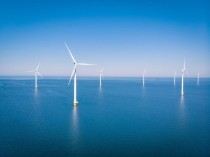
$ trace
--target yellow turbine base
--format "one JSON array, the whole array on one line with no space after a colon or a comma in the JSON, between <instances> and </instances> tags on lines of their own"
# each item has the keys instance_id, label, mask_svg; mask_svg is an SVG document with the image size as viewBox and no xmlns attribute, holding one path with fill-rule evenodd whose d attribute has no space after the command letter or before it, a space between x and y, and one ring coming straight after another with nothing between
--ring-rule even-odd
<instances>
[{"instance_id":1,"label":"yellow turbine base","mask_svg":"<svg viewBox=\"0 0 210 157\"><path fill-rule=\"evenodd\" d=\"M73 102L73 105L76 106L77 106L78 102Z\"/></svg>"}]
</instances>

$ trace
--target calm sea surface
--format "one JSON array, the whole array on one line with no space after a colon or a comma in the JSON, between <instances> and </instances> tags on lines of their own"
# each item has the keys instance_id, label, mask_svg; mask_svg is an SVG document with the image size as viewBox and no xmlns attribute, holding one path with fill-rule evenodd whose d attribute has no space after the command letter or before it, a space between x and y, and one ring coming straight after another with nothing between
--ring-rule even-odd
<instances>
[{"instance_id":1,"label":"calm sea surface","mask_svg":"<svg viewBox=\"0 0 210 157\"><path fill-rule=\"evenodd\" d=\"M68 79L38 79L38 89L34 90L34 80L21 78L15 79L4 78L0 80L0 157L32 156L69 157L85 156L92 157L94 156L119 157L162 156L167 157L176 156L205 157L210 156L210 79L200 79L200 85L196 85L196 79L185 79L185 97L180 97L180 79L177 79L177 85L173 86L173 78L157 79L146 79L144 88L142 87L141 80L134 78L110 78L103 81L102 88L99 88L99 81L96 79L78 79L78 106L73 108L73 82L67 87Z\"/></svg>"}]
</instances>

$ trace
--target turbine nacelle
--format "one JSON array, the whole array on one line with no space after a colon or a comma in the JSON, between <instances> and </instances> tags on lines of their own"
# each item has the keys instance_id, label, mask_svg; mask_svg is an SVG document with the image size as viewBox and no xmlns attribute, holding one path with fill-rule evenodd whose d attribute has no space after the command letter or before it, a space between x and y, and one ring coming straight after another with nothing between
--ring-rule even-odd
<instances>
[{"instance_id":1,"label":"turbine nacelle","mask_svg":"<svg viewBox=\"0 0 210 157\"><path fill-rule=\"evenodd\" d=\"M143 76L145 76L146 70L143 71Z\"/></svg>"},{"instance_id":2,"label":"turbine nacelle","mask_svg":"<svg viewBox=\"0 0 210 157\"><path fill-rule=\"evenodd\" d=\"M186 68L184 68L180 71L182 71L183 74L186 70L187 72Z\"/></svg>"},{"instance_id":3,"label":"turbine nacelle","mask_svg":"<svg viewBox=\"0 0 210 157\"><path fill-rule=\"evenodd\" d=\"M42 77L41 73L38 71L40 64L41 63L39 63L35 70L27 71L30 72L35 72L33 73L37 74Z\"/></svg>"},{"instance_id":4,"label":"turbine nacelle","mask_svg":"<svg viewBox=\"0 0 210 157\"><path fill-rule=\"evenodd\" d=\"M182 71L183 74L185 71L185 69L180 70Z\"/></svg>"},{"instance_id":5,"label":"turbine nacelle","mask_svg":"<svg viewBox=\"0 0 210 157\"><path fill-rule=\"evenodd\" d=\"M102 76L104 69L104 68L99 71Z\"/></svg>"}]
</instances>

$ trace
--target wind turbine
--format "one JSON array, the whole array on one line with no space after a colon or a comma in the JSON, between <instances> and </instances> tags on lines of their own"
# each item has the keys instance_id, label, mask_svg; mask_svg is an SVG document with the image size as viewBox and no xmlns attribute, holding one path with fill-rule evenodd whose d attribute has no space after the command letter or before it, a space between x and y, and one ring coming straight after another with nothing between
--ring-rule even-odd
<instances>
[{"instance_id":1,"label":"wind turbine","mask_svg":"<svg viewBox=\"0 0 210 157\"><path fill-rule=\"evenodd\" d=\"M74 76L74 101L73 102L74 106L76 106L78 102L77 99L77 87L76 83L77 85L76 76L76 71L77 65L96 65L94 64L81 63L77 63L70 50L66 43L64 42L65 45L74 63L74 65L72 73L70 78L68 84L69 85L73 76Z\"/></svg>"},{"instance_id":2,"label":"wind turbine","mask_svg":"<svg viewBox=\"0 0 210 157\"><path fill-rule=\"evenodd\" d=\"M183 97L184 93L184 74L186 70L185 63L185 58L184 60L184 64L182 70L182 79L181 90L181 94Z\"/></svg>"},{"instance_id":3,"label":"wind turbine","mask_svg":"<svg viewBox=\"0 0 210 157\"><path fill-rule=\"evenodd\" d=\"M199 85L199 79L200 75L198 71L197 80L197 85Z\"/></svg>"},{"instance_id":4,"label":"wind turbine","mask_svg":"<svg viewBox=\"0 0 210 157\"><path fill-rule=\"evenodd\" d=\"M143 76L142 82L143 80L142 84L143 82L143 86L144 88L145 81L144 77L145 78L146 69L145 71L144 69Z\"/></svg>"},{"instance_id":5,"label":"wind turbine","mask_svg":"<svg viewBox=\"0 0 210 157\"><path fill-rule=\"evenodd\" d=\"M175 70L174 77L174 87L176 84L176 72Z\"/></svg>"},{"instance_id":6,"label":"wind turbine","mask_svg":"<svg viewBox=\"0 0 210 157\"><path fill-rule=\"evenodd\" d=\"M38 87L37 82L37 78L38 74L39 76L43 76L39 73L38 69L40 65L40 63L39 63L35 70L28 71L30 72L34 72L35 76L35 88L37 88Z\"/></svg>"},{"instance_id":7,"label":"wind turbine","mask_svg":"<svg viewBox=\"0 0 210 157\"><path fill-rule=\"evenodd\" d=\"M102 84L101 81L101 80L103 73L104 69L101 69L100 72L100 88Z\"/></svg>"}]
</instances>

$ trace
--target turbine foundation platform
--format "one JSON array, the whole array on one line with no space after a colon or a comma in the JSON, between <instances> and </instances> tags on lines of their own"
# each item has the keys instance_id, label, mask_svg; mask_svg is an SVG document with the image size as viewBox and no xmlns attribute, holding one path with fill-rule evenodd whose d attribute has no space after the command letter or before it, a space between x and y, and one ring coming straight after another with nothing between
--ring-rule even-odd
<instances>
[{"instance_id":1,"label":"turbine foundation platform","mask_svg":"<svg viewBox=\"0 0 210 157\"><path fill-rule=\"evenodd\" d=\"M77 106L78 102L73 102L73 105L76 106Z\"/></svg>"}]
</instances>

